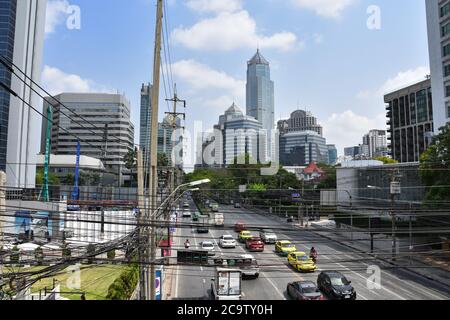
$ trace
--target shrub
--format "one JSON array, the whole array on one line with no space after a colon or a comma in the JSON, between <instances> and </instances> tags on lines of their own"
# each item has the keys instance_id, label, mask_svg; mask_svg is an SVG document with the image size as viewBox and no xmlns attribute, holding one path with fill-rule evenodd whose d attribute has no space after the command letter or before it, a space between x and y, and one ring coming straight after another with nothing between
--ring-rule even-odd
<instances>
[{"instance_id":1,"label":"shrub","mask_svg":"<svg viewBox=\"0 0 450 320\"><path fill-rule=\"evenodd\" d=\"M129 300L131 297L138 283L139 273L139 268L136 264L123 271L119 277L112 283L108 289L108 293L106 298L110 300Z\"/></svg>"},{"instance_id":2,"label":"shrub","mask_svg":"<svg viewBox=\"0 0 450 320\"><path fill-rule=\"evenodd\" d=\"M107 258L111 260L115 259L116 253L115 254L115 249L113 249L107 252Z\"/></svg>"}]
</instances>

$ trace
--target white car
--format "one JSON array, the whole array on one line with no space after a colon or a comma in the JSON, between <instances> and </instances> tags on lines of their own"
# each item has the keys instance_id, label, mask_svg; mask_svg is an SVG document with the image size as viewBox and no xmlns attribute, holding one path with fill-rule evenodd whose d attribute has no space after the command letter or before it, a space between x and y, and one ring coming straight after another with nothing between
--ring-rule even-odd
<instances>
[{"instance_id":1,"label":"white car","mask_svg":"<svg viewBox=\"0 0 450 320\"><path fill-rule=\"evenodd\" d=\"M220 247L225 248L235 248L236 246L236 242L234 238L230 235L222 235L224 236L220 237L219 242Z\"/></svg>"},{"instance_id":2,"label":"white car","mask_svg":"<svg viewBox=\"0 0 450 320\"><path fill-rule=\"evenodd\" d=\"M189 202L184 202L183 207L185 208L189 208L190 206Z\"/></svg>"},{"instance_id":3,"label":"white car","mask_svg":"<svg viewBox=\"0 0 450 320\"><path fill-rule=\"evenodd\" d=\"M189 211L183 211L182 216L182 217L187 218L191 218L191 212Z\"/></svg>"},{"instance_id":4,"label":"white car","mask_svg":"<svg viewBox=\"0 0 450 320\"><path fill-rule=\"evenodd\" d=\"M208 251L209 255L214 255L215 247L213 243L214 242L208 241L202 241L200 245L202 250Z\"/></svg>"}]
</instances>

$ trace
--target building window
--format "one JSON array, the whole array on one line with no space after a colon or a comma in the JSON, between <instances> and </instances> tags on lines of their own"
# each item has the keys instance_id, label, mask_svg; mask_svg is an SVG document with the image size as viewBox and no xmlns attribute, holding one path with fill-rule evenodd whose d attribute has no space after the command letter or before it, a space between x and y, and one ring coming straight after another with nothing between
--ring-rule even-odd
<instances>
[{"instance_id":1,"label":"building window","mask_svg":"<svg viewBox=\"0 0 450 320\"><path fill-rule=\"evenodd\" d=\"M447 106L447 117L450 118L450 106Z\"/></svg>"},{"instance_id":2,"label":"building window","mask_svg":"<svg viewBox=\"0 0 450 320\"><path fill-rule=\"evenodd\" d=\"M450 33L450 23L449 23L445 24L445 25L441 27L441 36L444 37L448 34Z\"/></svg>"},{"instance_id":3,"label":"building window","mask_svg":"<svg viewBox=\"0 0 450 320\"><path fill-rule=\"evenodd\" d=\"M440 8L440 16L443 17L450 13L450 3L446 3L445 5Z\"/></svg>"},{"instance_id":4,"label":"building window","mask_svg":"<svg viewBox=\"0 0 450 320\"><path fill-rule=\"evenodd\" d=\"M445 66L444 67L444 77L450 76L450 64L449 64Z\"/></svg>"},{"instance_id":5,"label":"building window","mask_svg":"<svg viewBox=\"0 0 450 320\"><path fill-rule=\"evenodd\" d=\"M450 85L447 85L446 88L446 97L450 97Z\"/></svg>"},{"instance_id":6,"label":"building window","mask_svg":"<svg viewBox=\"0 0 450 320\"><path fill-rule=\"evenodd\" d=\"M446 45L443 47L443 55L444 57L450 54L450 43Z\"/></svg>"}]
</instances>

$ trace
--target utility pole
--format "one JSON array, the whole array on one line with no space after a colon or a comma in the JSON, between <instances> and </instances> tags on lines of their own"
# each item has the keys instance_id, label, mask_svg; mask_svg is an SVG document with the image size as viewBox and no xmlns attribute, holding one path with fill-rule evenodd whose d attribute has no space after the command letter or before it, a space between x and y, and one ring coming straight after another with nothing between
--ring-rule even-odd
<instances>
[{"instance_id":1,"label":"utility pole","mask_svg":"<svg viewBox=\"0 0 450 320\"><path fill-rule=\"evenodd\" d=\"M147 253L146 261L150 263L150 287L146 281L146 285L150 292L146 296L155 301L155 266L154 266L156 255L156 227L151 214L157 207L157 190L158 186L157 167L157 153L158 131L159 94L160 88L161 58L161 51L163 8L164 1L162 0L157 0L156 24L155 37L155 42L153 68L152 104L152 108L150 132L150 145L148 149L150 158L150 170L148 170L149 178L149 194L151 206L147 209L146 217L152 224L150 238L150 258Z\"/></svg>"},{"instance_id":2,"label":"utility pole","mask_svg":"<svg viewBox=\"0 0 450 320\"><path fill-rule=\"evenodd\" d=\"M141 150L138 150L137 155L137 168L138 190L138 203L139 211L138 222L139 226L138 228L139 232L138 237L138 253L139 261L144 261L145 249L144 244L148 242L142 240L146 237L143 226L144 218L144 210L145 206L144 191L143 156ZM149 282L148 281L147 276L147 267L141 263L139 264L140 270L139 274L140 294L140 300L144 299L146 296L146 288L145 283Z\"/></svg>"},{"instance_id":3,"label":"utility pole","mask_svg":"<svg viewBox=\"0 0 450 320\"><path fill-rule=\"evenodd\" d=\"M186 101L184 100L180 100L177 95L177 91L175 83L174 92L174 97L171 99L166 99L166 101L171 102L173 102L173 111L171 112L166 112L166 114L171 117L170 118L171 122L170 127L173 130L172 133L177 129L184 129L184 127L178 125L177 121L180 115L181 116L182 116L184 121L186 116L184 112L177 112L177 107L178 103L183 103L184 111L186 108ZM176 157L173 158L171 162L170 188L170 192L174 191L175 179L175 163ZM174 142L176 141L172 141L172 143Z\"/></svg>"},{"instance_id":4,"label":"utility pole","mask_svg":"<svg viewBox=\"0 0 450 320\"><path fill-rule=\"evenodd\" d=\"M400 180L401 176L398 170L397 168L397 170L393 170L391 176L390 194L391 200L391 210L392 232L392 260L395 261L396 251L396 216L394 211L395 209L395 195L399 195L401 193Z\"/></svg>"}]
</instances>

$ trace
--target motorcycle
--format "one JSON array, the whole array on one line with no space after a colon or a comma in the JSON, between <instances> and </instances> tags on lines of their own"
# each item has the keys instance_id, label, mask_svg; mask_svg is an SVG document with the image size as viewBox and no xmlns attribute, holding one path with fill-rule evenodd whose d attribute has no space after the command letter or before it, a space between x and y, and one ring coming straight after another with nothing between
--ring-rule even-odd
<instances>
[{"instance_id":1,"label":"motorcycle","mask_svg":"<svg viewBox=\"0 0 450 320\"><path fill-rule=\"evenodd\" d=\"M310 257L314 263L315 265L317 261L317 255L318 257L317 253L312 253L311 252Z\"/></svg>"},{"instance_id":2,"label":"motorcycle","mask_svg":"<svg viewBox=\"0 0 450 320\"><path fill-rule=\"evenodd\" d=\"M190 247L190 243L189 242L185 242L185 249L189 249Z\"/></svg>"}]
</instances>

